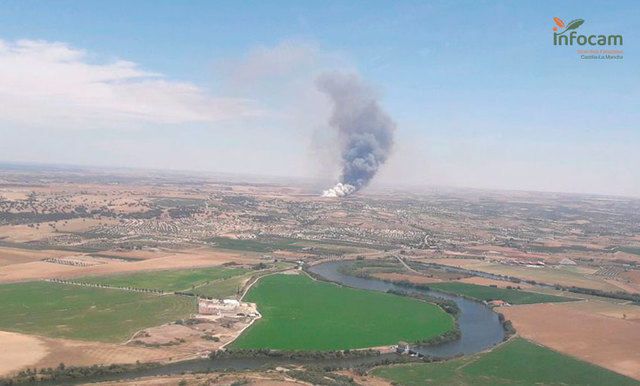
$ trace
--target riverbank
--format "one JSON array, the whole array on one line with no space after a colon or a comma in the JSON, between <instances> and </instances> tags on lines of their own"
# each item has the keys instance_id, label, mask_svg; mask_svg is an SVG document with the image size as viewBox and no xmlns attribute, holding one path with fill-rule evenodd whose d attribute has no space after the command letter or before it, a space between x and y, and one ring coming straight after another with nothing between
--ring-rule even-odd
<instances>
[{"instance_id":1,"label":"riverbank","mask_svg":"<svg viewBox=\"0 0 640 386\"><path fill-rule=\"evenodd\" d=\"M119 368L117 373L102 374L104 368L93 371L98 373L90 381L107 380L132 379L140 377L179 374L185 372L200 372L219 371L225 369L254 369L287 365L306 366L324 366L328 368L358 368L391 363L420 360L431 361L438 359L448 358L471 354L488 350L503 341L504 333L498 315L485 305L455 296L426 290L424 294L454 301L460 308L459 326L463 339L432 347L411 347L416 352L426 357L422 359L391 353L379 353L363 356L343 356L323 359L316 354L310 353L308 359L283 357L281 353L273 352L271 356L259 357L230 358L198 359L188 361L149 365L151 367L137 368ZM366 279L347 276L338 272L340 264L348 264L350 261L334 261L313 266L308 269L326 281L332 281L348 287L384 292L391 289L402 290L399 286L373 279ZM89 378L64 381L64 384L86 383ZM61 382L53 380L39 384L44 385L61 384Z\"/></svg>"}]
</instances>

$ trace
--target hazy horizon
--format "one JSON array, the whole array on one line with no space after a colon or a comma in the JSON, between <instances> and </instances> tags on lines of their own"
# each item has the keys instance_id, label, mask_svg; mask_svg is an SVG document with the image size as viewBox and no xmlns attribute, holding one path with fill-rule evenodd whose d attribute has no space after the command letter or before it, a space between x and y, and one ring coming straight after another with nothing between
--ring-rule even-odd
<instances>
[{"instance_id":1,"label":"hazy horizon","mask_svg":"<svg viewBox=\"0 0 640 386\"><path fill-rule=\"evenodd\" d=\"M227 177L231 181L246 183L272 183L276 184L291 183L297 183L307 187L311 186L319 196L322 191L332 181L321 177L312 177L265 174L237 173L220 171L161 168L161 169L154 168L119 166L107 166L87 165L8 162L0 159L0 172L6 168L45 171L50 168L62 171L76 170L86 172L111 172L115 175L130 173L152 172L157 173L161 176L165 174L172 174L184 177L199 177L219 179L223 183ZM360 193L365 195L369 192L375 194L392 189L402 192L418 194L425 191L472 191L489 193L538 194L553 194L582 196L586 197L593 196L629 199L640 199L640 195L636 196L630 195L564 191L488 188L459 185L421 184L405 183L389 183L382 181L375 181Z\"/></svg>"},{"instance_id":2,"label":"hazy horizon","mask_svg":"<svg viewBox=\"0 0 640 386\"><path fill-rule=\"evenodd\" d=\"M634 1L607 3L588 1L517 3L508 2L358 3L330 2L323 4L285 2L277 6L259 2L236 3L112 2L62 2L55 4L7 1L0 10L0 137L0 159L4 162L172 170L315 179L335 183L340 172L330 121L330 103L314 84L318 75L328 70L358 74L373 89L385 111L397 122L394 148L371 186L436 186L498 190L541 191L640 197L640 138L638 105L640 86L637 55L640 8ZM574 48L552 46L553 17L585 19L584 32L624 34L625 59L614 61L579 60Z\"/></svg>"}]
</instances>

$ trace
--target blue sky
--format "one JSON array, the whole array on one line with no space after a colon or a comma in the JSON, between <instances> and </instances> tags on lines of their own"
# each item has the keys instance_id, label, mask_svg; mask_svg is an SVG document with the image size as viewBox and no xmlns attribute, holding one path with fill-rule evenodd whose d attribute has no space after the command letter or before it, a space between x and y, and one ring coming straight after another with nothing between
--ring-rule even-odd
<instances>
[{"instance_id":1,"label":"blue sky","mask_svg":"<svg viewBox=\"0 0 640 386\"><path fill-rule=\"evenodd\" d=\"M326 124L328 108L314 90L313 77L326 69L358 72L380 95L383 106L397 123L396 150L379 177L378 183L586 192L640 196L640 81L639 60L640 3L633 1L602 2L580 1L415 1L250 1L127 1L1 1L0 38L5 49L0 66L0 102L4 100L5 110L0 109L0 161L10 161L167 168L331 178L340 170L332 160L330 128ZM624 60L580 60L575 47L553 47L552 39L553 16L568 21L579 17L586 21L579 31L585 34L623 34ZM32 87L28 69L42 82Z\"/></svg>"}]
</instances>

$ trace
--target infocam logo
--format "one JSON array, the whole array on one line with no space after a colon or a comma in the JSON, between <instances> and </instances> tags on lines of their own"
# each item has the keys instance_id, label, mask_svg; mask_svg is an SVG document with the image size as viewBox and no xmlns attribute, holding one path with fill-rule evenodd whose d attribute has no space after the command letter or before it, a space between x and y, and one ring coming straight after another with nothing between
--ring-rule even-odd
<instances>
[{"instance_id":1,"label":"infocam logo","mask_svg":"<svg viewBox=\"0 0 640 386\"><path fill-rule=\"evenodd\" d=\"M576 19L566 24L563 20L555 16L553 20L555 24L553 28L554 34L554 45L558 46L572 46L576 44L583 46L587 45L592 46L623 46L623 35L580 35L576 30L583 25L585 21L582 19ZM562 32L556 32L560 29L563 29Z\"/></svg>"}]
</instances>

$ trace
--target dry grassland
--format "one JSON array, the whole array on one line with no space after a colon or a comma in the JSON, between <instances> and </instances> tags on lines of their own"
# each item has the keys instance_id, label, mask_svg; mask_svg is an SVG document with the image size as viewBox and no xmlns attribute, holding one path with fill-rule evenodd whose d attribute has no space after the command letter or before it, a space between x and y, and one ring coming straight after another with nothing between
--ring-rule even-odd
<instances>
[{"instance_id":1,"label":"dry grassland","mask_svg":"<svg viewBox=\"0 0 640 386\"><path fill-rule=\"evenodd\" d=\"M227 262L246 263L255 263L261 261L256 255L241 253L215 251L208 249L195 249L191 250L170 253L162 257L131 262L121 261L116 261L88 267L71 266L38 261L20 264L7 265L0 267L0 283L4 283L35 280L50 278L73 278L83 276L94 276L141 271L145 271L216 266Z\"/></svg>"},{"instance_id":2,"label":"dry grassland","mask_svg":"<svg viewBox=\"0 0 640 386\"><path fill-rule=\"evenodd\" d=\"M69 255L70 252L53 250L31 250L15 248L0 247L0 267L3 266L38 261L45 258L54 257L58 258L64 256Z\"/></svg>"},{"instance_id":3,"label":"dry grassland","mask_svg":"<svg viewBox=\"0 0 640 386\"><path fill-rule=\"evenodd\" d=\"M459 282L480 285L489 286L495 286L499 288L506 288L507 286L514 287L519 287L525 289L532 288L533 286L529 284L525 283L514 283L507 281L495 280L481 277L477 277L473 276L475 277L463 278L457 281Z\"/></svg>"},{"instance_id":4,"label":"dry grassland","mask_svg":"<svg viewBox=\"0 0 640 386\"><path fill-rule=\"evenodd\" d=\"M580 268L563 267L559 268L548 267L542 268L537 268L515 265L510 265L487 261L471 259L434 259L430 261L435 263L495 274L517 277L526 280L532 280L543 283L550 284L559 284L563 285L597 289L608 291L617 291L623 289L624 283L612 280L608 281L602 277L595 276L582 272Z\"/></svg>"},{"instance_id":5,"label":"dry grassland","mask_svg":"<svg viewBox=\"0 0 640 386\"><path fill-rule=\"evenodd\" d=\"M0 331L0 347L3 347L0 351L0 377L16 372L26 367L33 365L46 356L48 351L46 343L39 338L17 333Z\"/></svg>"},{"instance_id":6,"label":"dry grassland","mask_svg":"<svg viewBox=\"0 0 640 386\"><path fill-rule=\"evenodd\" d=\"M508 307L501 307L500 311L512 322L520 335L560 352L640 380L640 329L637 322L618 319L582 310L575 309L575 305L571 303L555 303L524 305Z\"/></svg>"},{"instance_id":7,"label":"dry grassland","mask_svg":"<svg viewBox=\"0 0 640 386\"><path fill-rule=\"evenodd\" d=\"M432 278L425 276L413 274L387 273L375 273L371 276L384 280L393 281L407 281L414 284L427 284L431 283L442 282L442 280L436 278Z\"/></svg>"},{"instance_id":8,"label":"dry grassland","mask_svg":"<svg viewBox=\"0 0 640 386\"><path fill-rule=\"evenodd\" d=\"M565 307L580 311L601 315L613 318L622 319L640 324L640 306L636 306L631 304L622 304L592 299L589 300L576 302L567 303Z\"/></svg>"},{"instance_id":9,"label":"dry grassland","mask_svg":"<svg viewBox=\"0 0 640 386\"><path fill-rule=\"evenodd\" d=\"M257 373L253 372L206 374L188 374L177 376L147 377L126 381L108 382L92 383L89 385L112 386L176 386L183 380L188 386L199 385L223 385L244 384L260 386L277 386L300 385L309 385L307 383L289 378L283 373L271 371Z\"/></svg>"},{"instance_id":10,"label":"dry grassland","mask_svg":"<svg viewBox=\"0 0 640 386\"><path fill-rule=\"evenodd\" d=\"M0 226L0 235L4 236L6 241L21 243L46 239L50 237L59 235L63 232L69 232L74 233L87 231L99 225L112 225L117 223L117 220L111 219L86 219L74 218L76 219L63 220L55 222L41 222L37 228L24 225L10 225Z\"/></svg>"},{"instance_id":11,"label":"dry grassland","mask_svg":"<svg viewBox=\"0 0 640 386\"><path fill-rule=\"evenodd\" d=\"M155 348L135 347L115 344L81 341L76 340L48 338L17 333L0 331L0 376L9 375L27 367L36 368L56 367L61 363L74 366L90 366L95 364L134 363L138 360L142 362L176 360L181 355L170 348Z\"/></svg>"}]
</instances>

